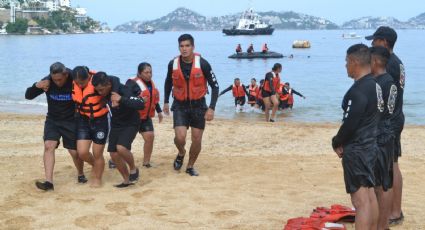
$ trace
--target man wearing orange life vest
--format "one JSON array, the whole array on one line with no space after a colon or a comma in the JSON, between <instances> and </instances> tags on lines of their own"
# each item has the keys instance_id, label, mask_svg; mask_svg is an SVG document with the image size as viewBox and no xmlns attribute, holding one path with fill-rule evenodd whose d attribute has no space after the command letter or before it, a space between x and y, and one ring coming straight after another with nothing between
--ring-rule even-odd
<instances>
[{"instance_id":1,"label":"man wearing orange life vest","mask_svg":"<svg viewBox=\"0 0 425 230\"><path fill-rule=\"evenodd\" d=\"M267 53L269 49L267 45L267 43L265 43L262 48L262 53Z\"/></svg>"},{"instance_id":2,"label":"man wearing orange life vest","mask_svg":"<svg viewBox=\"0 0 425 230\"><path fill-rule=\"evenodd\" d=\"M53 173L55 161L55 149L59 146L61 137L62 139L63 147L67 149L71 156L78 171L77 183L86 183L87 181L83 170L84 162L78 156L76 149L76 139L74 111L75 105L72 99L72 81L71 70L67 68L60 62L56 62L50 66L50 74L27 89L25 95L26 99L31 100L44 93L46 94L48 110L44 127L44 155L43 157L46 181L42 182L37 181L36 185L38 189L46 191L54 190L53 179Z\"/></svg>"},{"instance_id":3,"label":"man wearing orange life vest","mask_svg":"<svg viewBox=\"0 0 425 230\"><path fill-rule=\"evenodd\" d=\"M290 87L290 83L288 82L284 83L281 83L280 92L280 106L279 104L280 109L284 109L288 108L292 109L293 108L294 100L293 94L297 95L303 98L304 99L306 99L306 97L302 95L302 94L295 90Z\"/></svg>"},{"instance_id":4,"label":"man wearing orange life vest","mask_svg":"<svg viewBox=\"0 0 425 230\"><path fill-rule=\"evenodd\" d=\"M272 69L272 71L266 74L264 84L262 91L263 100L265 105L266 121L269 122L275 122L276 118L276 113L278 109L279 103L278 97L277 97L279 92L278 92L280 85L280 74L282 70L282 65L279 63L275 63ZM272 109L271 118L269 113L271 108Z\"/></svg>"},{"instance_id":5,"label":"man wearing orange life vest","mask_svg":"<svg viewBox=\"0 0 425 230\"><path fill-rule=\"evenodd\" d=\"M214 113L219 91L218 83L209 63L198 54L194 54L194 38L189 34L183 34L178 39L180 55L171 61L168 66L168 74L165 82L164 99L164 113L168 115L170 110L169 105L169 97L172 90L174 99L171 110L173 111L173 124L175 132L175 137L174 141L179 153L176 158L173 165L175 170L180 170L183 164L184 157L186 152L185 148L187 131L190 126L192 143L189 152L189 160L186 171L191 176L197 176L199 175L193 167L201 150L202 144L202 137L206 121L212 121L214 117ZM208 92L207 83L211 88L211 101L209 107L207 106L205 96Z\"/></svg>"},{"instance_id":6,"label":"man wearing orange life vest","mask_svg":"<svg viewBox=\"0 0 425 230\"><path fill-rule=\"evenodd\" d=\"M244 106L246 102L246 100L245 96L248 95L245 85L241 84L239 77L234 79L234 84L230 86L221 92L219 95L220 96L228 92L228 91L232 91L234 99L235 99L235 105L236 109L242 111Z\"/></svg>"},{"instance_id":7,"label":"man wearing orange life vest","mask_svg":"<svg viewBox=\"0 0 425 230\"><path fill-rule=\"evenodd\" d=\"M258 107L258 106L257 102L260 95L260 87L258 86L255 78L252 78L251 80L251 84L247 87L248 91L248 104L252 105L250 106L253 107Z\"/></svg>"},{"instance_id":8,"label":"man wearing orange life vest","mask_svg":"<svg viewBox=\"0 0 425 230\"><path fill-rule=\"evenodd\" d=\"M102 183L102 177L105 163L103 153L109 130L108 112L109 112L103 97L96 93L95 89L92 83L92 77L94 73L84 66L77 66L72 73L74 81L73 84L72 98L76 104L77 124L77 151L80 158L89 164L93 165L91 187L100 187ZM90 153L90 147L92 144L92 153Z\"/></svg>"},{"instance_id":9,"label":"man wearing orange life vest","mask_svg":"<svg viewBox=\"0 0 425 230\"><path fill-rule=\"evenodd\" d=\"M144 98L145 104L146 102L144 110L139 110L139 114L141 122L140 126L139 131L142 136L144 140L144 155L143 166L147 168L151 167L150 161L153 149L154 137L154 128L153 124L152 119L155 115L155 110L158 114L159 121L161 124L163 117L161 106L159 105L160 95L159 91L156 87L152 79L152 66L148 63L144 62L139 64L137 77L129 80L127 83L128 86L135 91L140 98Z\"/></svg>"}]
</instances>

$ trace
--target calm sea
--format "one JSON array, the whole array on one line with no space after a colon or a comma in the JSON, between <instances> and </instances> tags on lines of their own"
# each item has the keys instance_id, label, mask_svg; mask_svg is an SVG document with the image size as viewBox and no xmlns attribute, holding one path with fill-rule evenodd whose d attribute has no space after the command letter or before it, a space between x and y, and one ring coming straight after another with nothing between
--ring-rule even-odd
<instances>
[{"instance_id":1,"label":"calm sea","mask_svg":"<svg viewBox=\"0 0 425 230\"><path fill-rule=\"evenodd\" d=\"M290 82L294 89L304 94L308 98L304 100L296 96L294 110L284 112L278 116L284 120L314 122L340 122L342 112L340 106L342 97L353 82L346 75L344 58L346 49L351 45L357 43L370 43L363 39L345 40L341 38L342 34L349 31L277 31L271 36L257 36L225 37L220 31L212 32L191 32L195 39L197 52L201 53L210 63L218 79L220 88L223 89L231 85L235 77L241 78L244 84L248 84L251 77L262 79L276 61L284 65L282 80ZM124 33L50 36L0 36L0 111L36 114L43 114L47 110L44 96L32 101L25 101L24 96L25 89L36 81L47 75L50 64L59 60L71 68L77 65L86 65L95 70L101 70L120 77L123 82L136 74L137 65L145 60L153 65L154 79L162 91L168 63L178 52L177 38L182 32L158 32L153 35L144 35ZM399 30L399 39L395 51L404 63L406 68L405 112L407 124L425 124L425 82L422 78L425 71L425 47L420 42L425 36L425 30ZM241 43L244 48L251 43L259 50L266 41L270 49L287 55L294 54L294 59L244 60L233 60L226 58L232 54L237 43ZM235 113L231 92L219 98L217 116L223 118L260 120L263 116L252 113ZM303 50L292 49L291 44L297 38L311 41L312 48ZM358 35L369 35L374 31L356 31Z\"/></svg>"}]
</instances>

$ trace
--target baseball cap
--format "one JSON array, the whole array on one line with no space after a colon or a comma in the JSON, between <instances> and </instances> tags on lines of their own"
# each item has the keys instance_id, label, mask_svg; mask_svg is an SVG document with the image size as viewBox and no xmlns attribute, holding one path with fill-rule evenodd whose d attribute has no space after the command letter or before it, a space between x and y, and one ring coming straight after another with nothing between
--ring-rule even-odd
<instances>
[{"instance_id":1,"label":"baseball cap","mask_svg":"<svg viewBox=\"0 0 425 230\"><path fill-rule=\"evenodd\" d=\"M383 39L387 40L388 42L395 43L397 39L397 34L393 28L386 26L382 26L378 28L373 35L367 36L365 38L366 40Z\"/></svg>"}]
</instances>

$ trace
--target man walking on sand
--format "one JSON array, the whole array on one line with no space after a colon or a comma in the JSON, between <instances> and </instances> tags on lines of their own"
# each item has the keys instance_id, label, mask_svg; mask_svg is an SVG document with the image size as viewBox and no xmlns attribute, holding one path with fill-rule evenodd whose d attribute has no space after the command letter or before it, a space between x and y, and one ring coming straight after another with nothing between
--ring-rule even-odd
<instances>
[{"instance_id":1,"label":"man walking on sand","mask_svg":"<svg viewBox=\"0 0 425 230\"><path fill-rule=\"evenodd\" d=\"M178 150L178 154L173 164L175 170L180 170L183 164L184 157L186 153L185 145L188 127L191 127L191 135L192 143L189 152L189 161L185 172L191 176L199 176L198 172L194 169L194 165L201 150L203 133L206 121L212 121L214 117L214 112L219 92L219 87L215 76L209 63L198 54L194 53L195 46L193 37L189 34L183 34L178 39L180 54L169 63L167 77L165 81L164 100L164 112L167 116L170 112L169 99L172 90L174 100L171 109L173 112L173 124L175 132L175 137L174 142ZM211 101L208 108L205 97L208 91L207 83L211 88Z\"/></svg>"}]
</instances>

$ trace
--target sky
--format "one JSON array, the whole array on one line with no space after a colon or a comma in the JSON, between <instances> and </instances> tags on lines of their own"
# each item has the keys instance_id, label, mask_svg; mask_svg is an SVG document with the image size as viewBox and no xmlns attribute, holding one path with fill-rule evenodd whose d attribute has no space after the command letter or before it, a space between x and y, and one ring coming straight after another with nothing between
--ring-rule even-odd
<instances>
[{"instance_id":1,"label":"sky","mask_svg":"<svg viewBox=\"0 0 425 230\"><path fill-rule=\"evenodd\" d=\"M158 18L165 15L179 7L185 7L195 11L205 16L220 16L233 13L240 12L251 6L257 11L293 11L326 18L338 24L342 24L346 21L364 16L391 16L403 21L425 12L425 5L422 0L406 0L402 1L392 0L320 0L231 0L126 0L71 0L72 7L80 6L88 9L88 14L96 20L106 22L111 26L115 26L133 20L150 20Z\"/></svg>"}]
</instances>

